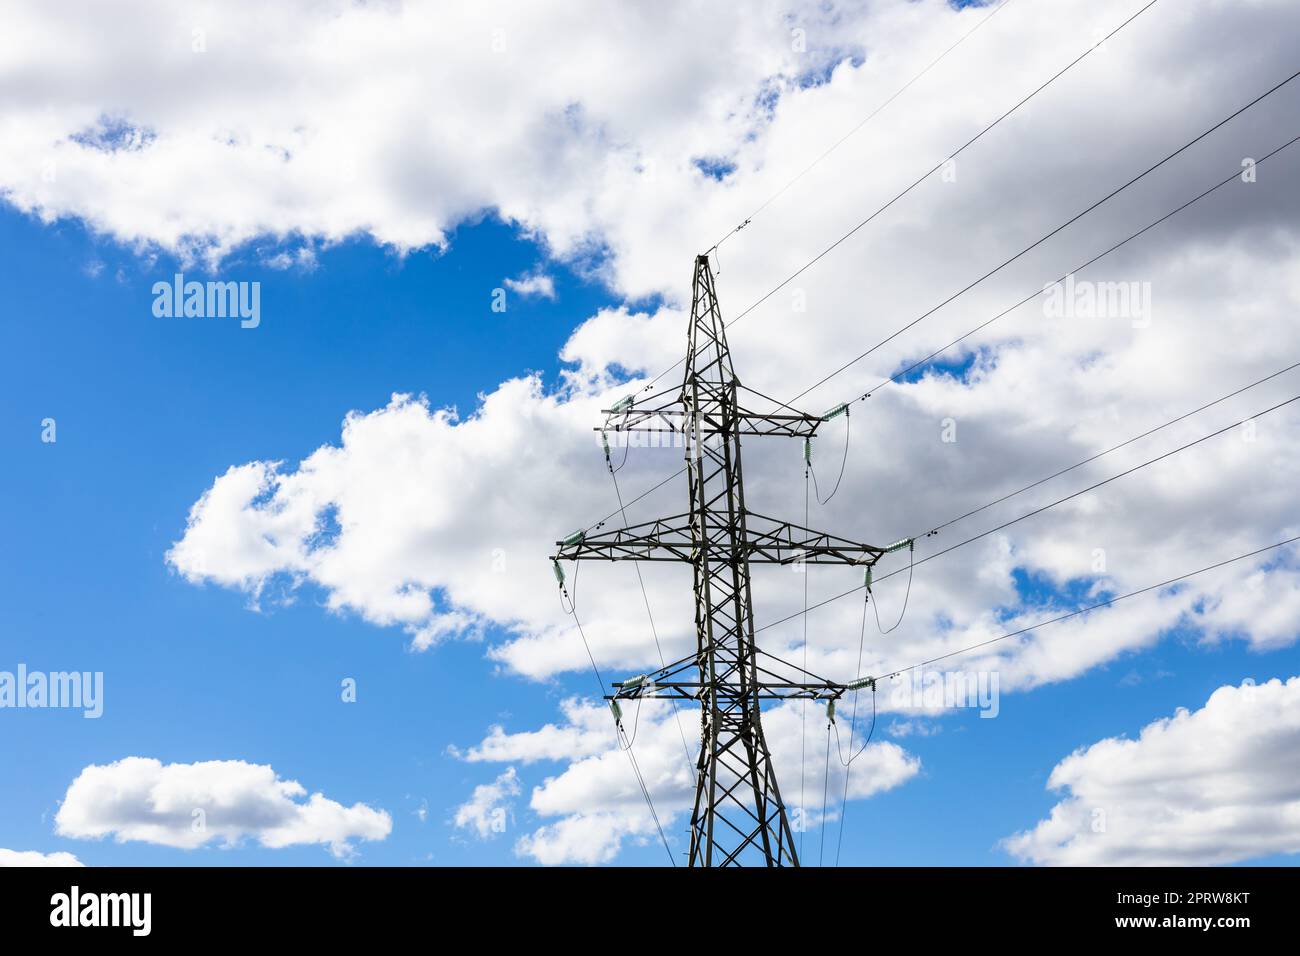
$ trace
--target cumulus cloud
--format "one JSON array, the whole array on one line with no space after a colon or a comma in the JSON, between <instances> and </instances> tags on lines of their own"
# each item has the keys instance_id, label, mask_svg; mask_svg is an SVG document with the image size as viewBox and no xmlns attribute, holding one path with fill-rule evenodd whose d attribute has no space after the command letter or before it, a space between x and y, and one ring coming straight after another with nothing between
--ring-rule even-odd
<instances>
[{"instance_id":1,"label":"cumulus cloud","mask_svg":"<svg viewBox=\"0 0 1300 956\"><path fill-rule=\"evenodd\" d=\"M537 297L554 300L556 296L554 281L551 276L541 273L533 273L523 275L517 278L508 278L504 280L504 286L524 297Z\"/></svg>"},{"instance_id":2,"label":"cumulus cloud","mask_svg":"<svg viewBox=\"0 0 1300 956\"><path fill-rule=\"evenodd\" d=\"M595 865L612 862L627 837L640 837L643 843L654 832L653 823L648 814L620 812L577 812L551 824L544 825L517 840L516 851L544 865Z\"/></svg>"},{"instance_id":3,"label":"cumulus cloud","mask_svg":"<svg viewBox=\"0 0 1300 956\"><path fill-rule=\"evenodd\" d=\"M516 842L516 852L544 864L597 864L613 860L628 839L640 844L660 841L655 822L646 804L628 756L617 743L610 712L607 706L572 699L562 702L563 721L534 731L508 732L496 725L481 743L457 755L474 762L546 760L564 762L564 769L532 790L528 806L546 822ZM850 743L847 721L831 757L829 777L802 760L803 753L817 754L820 769L827 737L823 708L786 705L764 712L763 723L787 804L795 818L808 828L821 825L822 785L833 795L827 817L834 818L847 774L849 799L861 799L902 785L920 771L920 760L893 743L877 741L862 748L862 723ZM650 699L625 706L624 722L640 770L673 854L683 852L690 842L686 827L693 800L697 713L692 707L674 711L668 702Z\"/></svg>"},{"instance_id":4,"label":"cumulus cloud","mask_svg":"<svg viewBox=\"0 0 1300 956\"><path fill-rule=\"evenodd\" d=\"M742 18L711 4L689 4L659 9L585 2L547 10L521 0L436 7L302 0L269 8L257 2L199 3L163 13L145 0L133 0L111 12L90 6L76 20L57 24L37 2L13 8L0 49L12 77L42 95L9 100L0 112L2 192L15 204L49 219L73 215L122 240L215 257L262 235L316 237L329 243L360 232L400 251L442 243L459 222L490 208L542 235L559 254L583 250L595 230L624 213L603 190L663 187L705 194L712 183L693 165L695 156L725 154L763 117L753 95L768 84L793 85L801 76L843 56L829 27L847 14L802 3L798 21L813 34L805 52L794 51L784 3L765 0Z\"/></svg>"},{"instance_id":5,"label":"cumulus cloud","mask_svg":"<svg viewBox=\"0 0 1300 956\"><path fill-rule=\"evenodd\" d=\"M299 782L280 778L271 767L234 760L165 764L153 758L129 757L110 764L87 766L69 786L56 817L56 831L63 836L92 839L111 836L119 842L138 841L191 850L214 841L230 847L249 837L268 849L303 844L323 844L338 858L353 853L352 840L380 840L388 837L392 826L389 814L358 802L349 808L318 793L309 794Z\"/></svg>"},{"instance_id":6,"label":"cumulus cloud","mask_svg":"<svg viewBox=\"0 0 1300 956\"><path fill-rule=\"evenodd\" d=\"M47 854L36 851L17 851L0 848L0 867L80 867L84 866L75 855L67 852L55 852Z\"/></svg>"},{"instance_id":7,"label":"cumulus cloud","mask_svg":"<svg viewBox=\"0 0 1300 956\"><path fill-rule=\"evenodd\" d=\"M1003 841L1009 852L1028 863L1056 865L1203 865L1232 863L1268 855L1300 852L1300 784L1294 772L1294 755L1300 747L1300 676L1218 688L1199 711L1182 709L1143 728L1136 739L1108 738L1074 752L1054 768L1047 786L1063 795L1047 819Z\"/></svg>"},{"instance_id":8,"label":"cumulus cloud","mask_svg":"<svg viewBox=\"0 0 1300 956\"><path fill-rule=\"evenodd\" d=\"M511 766L491 783L476 786L469 800L457 807L453 820L457 828L472 830L480 839L489 839L495 834L503 832L508 814L512 806L511 798L519 794L520 786L516 769Z\"/></svg>"}]
</instances>

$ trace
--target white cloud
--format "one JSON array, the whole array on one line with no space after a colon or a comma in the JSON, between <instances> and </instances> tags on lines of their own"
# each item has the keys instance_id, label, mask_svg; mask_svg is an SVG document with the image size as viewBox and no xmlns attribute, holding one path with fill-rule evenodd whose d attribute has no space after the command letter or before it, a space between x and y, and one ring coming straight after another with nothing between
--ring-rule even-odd
<instances>
[{"instance_id":1,"label":"white cloud","mask_svg":"<svg viewBox=\"0 0 1300 956\"><path fill-rule=\"evenodd\" d=\"M919 719L892 720L886 729L891 737L907 737L911 736L928 737L936 735L942 732L942 725L936 722L932 722Z\"/></svg>"},{"instance_id":2,"label":"white cloud","mask_svg":"<svg viewBox=\"0 0 1300 956\"><path fill-rule=\"evenodd\" d=\"M1294 755L1300 747L1300 677L1218 688L1199 711L1180 710L1143 728L1137 739L1109 738L1077 751L1055 766L1047 785L1063 795L1046 820L1003 841L1008 850L1020 859L1037 864L1070 865L1202 865L1231 863L1268 855L1300 852L1300 783L1294 771Z\"/></svg>"},{"instance_id":3,"label":"white cloud","mask_svg":"<svg viewBox=\"0 0 1300 956\"><path fill-rule=\"evenodd\" d=\"M519 839L516 844L516 852L522 856L529 856L544 865L597 865L611 862L617 855L625 838L632 837L647 839L654 829L648 814L631 814L623 812L579 812L568 816L555 823L545 825Z\"/></svg>"},{"instance_id":4,"label":"white cloud","mask_svg":"<svg viewBox=\"0 0 1300 956\"><path fill-rule=\"evenodd\" d=\"M139 841L192 850L215 840L228 847L250 837L269 849L312 843L325 844L334 856L345 857L353 852L351 840L384 840L392 830L389 813L358 803L349 808L318 793L310 794L296 781L280 779L271 767L233 760L164 765L154 758L128 757L110 764L87 766L69 787L56 817L56 830L62 836L95 839L112 836L119 842Z\"/></svg>"},{"instance_id":5,"label":"white cloud","mask_svg":"<svg viewBox=\"0 0 1300 956\"><path fill-rule=\"evenodd\" d=\"M481 839L488 839L497 833L503 832L507 817L513 805L510 798L518 795L520 791L517 772L514 767L509 767L491 783L476 786L469 800L457 807L453 821L457 828L472 830Z\"/></svg>"},{"instance_id":6,"label":"white cloud","mask_svg":"<svg viewBox=\"0 0 1300 956\"><path fill-rule=\"evenodd\" d=\"M553 277L539 272L526 274L516 278L508 278L504 280L504 285L511 290L524 297L539 297L551 300L556 298Z\"/></svg>"},{"instance_id":7,"label":"white cloud","mask_svg":"<svg viewBox=\"0 0 1300 956\"><path fill-rule=\"evenodd\" d=\"M47 854L36 851L17 851L0 848L0 868L7 867L80 867L85 866L73 854L66 852L55 852Z\"/></svg>"},{"instance_id":8,"label":"white cloud","mask_svg":"<svg viewBox=\"0 0 1300 956\"><path fill-rule=\"evenodd\" d=\"M764 0L738 19L727 8L693 5L652 9L584 1L549 10L523 1L431 7L304 0L268 7L254 1L194 4L160 13L153 3L135 0L108 10L91 6L73 21L57 22L40 3L21 4L10 11L0 53L31 95L9 101L0 115L0 190L16 205L45 217L78 216L121 240L217 254L259 236L315 236L330 243L360 232L402 251L443 242L457 223L490 208L540 234L561 254L582 251L597 228L623 213L602 190L664 188L706 195L712 183L693 166L693 157L726 153L762 118L753 96L766 82L788 83L832 57L830 24L849 15L802 2L795 18L810 30L809 53L795 54L783 2Z\"/></svg>"},{"instance_id":9,"label":"white cloud","mask_svg":"<svg viewBox=\"0 0 1300 956\"><path fill-rule=\"evenodd\" d=\"M659 836L626 753L617 746L613 721L608 707L571 700L563 702L564 723L512 734L494 726L483 742L459 756L472 761L559 761L566 767L533 789L529 806L539 817L553 819L516 841L516 852L545 864L598 864L614 859L626 840L659 843ZM638 765L674 855L684 851L689 842L685 827L693 801L694 734L698 726L698 710L683 706L676 715L666 701L650 700L625 706L624 722ZM811 827L820 823L824 781L830 795L828 815L833 817L845 784L844 763L862 747L862 722L851 747L845 719L838 748L832 737L829 776L825 768L826 724L822 705L809 706L806 721L800 706L787 705L764 712L763 722L787 806ZM920 761L893 743L870 743L851 764L849 799L861 799L900 786L919 772ZM802 760L800 736L807 752L816 759Z\"/></svg>"}]
</instances>

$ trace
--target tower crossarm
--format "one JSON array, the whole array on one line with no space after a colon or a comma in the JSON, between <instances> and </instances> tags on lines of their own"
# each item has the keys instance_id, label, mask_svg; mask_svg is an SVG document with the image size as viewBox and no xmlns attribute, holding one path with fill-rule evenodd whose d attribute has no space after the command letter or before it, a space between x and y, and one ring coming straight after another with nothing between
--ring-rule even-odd
<instances>
[{"instance_id":1,"label":"tower crossarm","mask_svg":"<svg viewBox=\"0 0 1300 956\"><path fill-rule=\"evenodd\" d=\"M690 514L682 514L613 530L577 533L562 541L557 541L557 551L552 560L578 560L582 559L692 562L696 553L691 539Z\"/></svg>"},{"instance_id":2,"label":"tower crossarm","mask_svg":"<svg viewBox=\"0 0 1300 956\"><path fill-rule=\"evenodd\" d=\"M859 678L846 683L833 682L756 647L756 670L759 680L755 693L759 700L806 700L837 701L846 693L875 685L873 678ZM699 680L700 653L668 664L653 672L634 676L611 684L612 692L604 696L606 700L618 702L658 699L698 702L705 697L709 685Z\"/></svg>"},{"instance_id":3,"label":"tower crossarm","mask_svg":"<svg viewBox=\"0 0 1300 956\"><path fill-rule=\"evenodd\" d=\"M729 562L743 558L754 564L839 564L871 566L890 549L861 543L747 511L745 515L745 535L742 555L732 554L729 539L721 535L708 537L708 556L711 561ZM693 541L689 514L681 514L619 529L578 534L557 543L556 560L579 560L584 559L697 562L700 551Z\"/></svg>"},{"instance_id":4,"label":"tower crossarm","mask_svg":"<svg viewBox=\"0 0 1300 956\"><path fill-rule=\"evenodd\" d=\"M746 393L751 399L744 404L727 405L723 413L716 409L703 411L694 419L682 395L654 405L639 406L631 395L609 409L604 409L605 423L595 430L613 433L638 432L655 432L682 435L696 434L705 439L715 435L762 436L812 438L823 423L843 412L847 406L838 406L823 415L810 414L736 383L737 394Z\"/></svg>"},{"instance_id":5,"label":"tower crossarm","mask_svg":"<svg viewBox=\"0 0 1300 956\"><path fill-rule=\"evenodd\" d=\"M746 512L746 541L749 552L749 560L754 563L794 564L798 563L837 564L872 566L890 549L861 543L752 512Z\"/></svg>"}]
</instances>

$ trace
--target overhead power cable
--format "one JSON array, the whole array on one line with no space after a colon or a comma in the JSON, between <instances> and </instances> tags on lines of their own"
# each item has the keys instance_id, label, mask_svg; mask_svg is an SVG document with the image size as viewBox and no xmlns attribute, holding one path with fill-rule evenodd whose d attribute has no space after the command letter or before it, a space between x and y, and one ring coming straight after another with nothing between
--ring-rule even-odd
<instances>
[{"instance_id":1,"label":"overhead power cable","mask_svg":"<svg viewBox=\"0 0 1300 956\"><path fill-rule=\"evenodd\" d=\"M616 742L620 750L627 754L641 793L672 866L677 866L653 802L653 800L641 770L632 751L632 746L615 711L616 729ZM562 597L561 602L562 607L566 596L569 600L569 606L564 610L572 616L590 662L598 687L598 699L602 699L605 691L605 684L582 626L576 608L577 576L575 571L573 596L569 596L561 577L559 584Z\"/></svg>"},{"instance_id":2,"label":"overhead power cable","mask_svg":"<svg viewBox=\"0 0 1300 956\"><path fill-rule=\"evenodd\" d=\"M612 518L616 517L621 514L625 515L626 507L637 503L668 483L688 470L688 466L684 466L677 471L663 479L624 504L620 501L620 508L606 516L599 521L583 530L584 535L601 527Z\"/></svg>"},{"instance_id":3,"label":"overhead power cable","mask_svg":"<svg viewBox=\"0 0 1300 956\"><path fill-rule=\"evenodd\" d=\"M985 329L997 321L1045 293L1047 289L1064 282L1072 275L1087 268L1229 184L1238 180L1242 172L1239 167L1231 175L1130 235L1043 287L1029 294L1014 304L891 376L883 380L871 389L851 401L862 401L868 399L878 390L890 384L899 382L949 349ZM1257 167L1300 141L1299 135L1269 152L1254 163Z\"/></svg>"},{"instance_id":4,"label":"overhead power cable","mask_svg":"<svg viewBox=\"0 0 1300 956\"><path fill-rule=\"evenodd\" d=\"M823 801L821 817L819 824L819 866L824 866L826 822L828 802L831 741L831 731L834 721L828 717L826 732L823 791Z\"/></svg>"},{"instance_id":5,"label":"overhead power cable","mask_svg":"<svg viewBox=\"0 0 1300 956\"><path fill-rule=\"evenodd\" d=\"M1083 460L942 523L930 531L930 535L1045 483L1095 461L1106 455L1123 448L1293 370L1300 367L1298 361L1187 412L1116 444ZM840 759L845 768L844 791L841 802L841 813L836 843L835 866L839 865L846 816L851 764L864 749L854 752L853 741L859 691L854 690L849 737L851 755L847 763L841 754ZM863 593L863 616L857 663L853 672L860 675L865 634L867 604L872 604L870 590ZM873 684L872 731L875 724L875 689ZM909 562L908 590L910 594L913 562ZM805 610L802 614L805 628L807 619ZM879 612L876 606L877 623L879 628Z\"/></svg>"},{"instance_id":6,"label":"overhead power cable","mask_svg":"<svg viewBox=\"0 0 1300 956\"><path fill-rule=\"evenodd\" d=\"M1044 293L1044 288L1039 288L1011 306L908 366L899 372L883 380L871 389L846 404L867 399L876 391L889 384L899 382L912 373L949 349L985 329L997 321L1036 298ZM1070 276L1087 268L1158 226L1237 179L1240 174L1239 168L1231 175L1132 234L1061 276L1055 282L1060 283ZM1300 76L1300 72L1289 77L1196 138L1188 143L1141 175L1145 175L1204 137L1259 101ZM683 467L635 497L628 504L635 504L656 490L687 471L687 467ZM1300 137L1296 137L1267 153L1255 163L1256 167L1300 141ZM647 390L672 369L682 364L682 359L653 378L641 391ZM600 527L611 518L616 516L620 513L617 510L586 529L587 532ZM813 388L822 384L849 366L844 366L800 394L800 398ZM882 342L853 361L857 362L885 343ZM769 399L784 407L794 410L791 404L774 399ZM1043 239L1048 238L1071 223L1068 222ZM729 327L742 316L736 318L725 324ZM903 328L910 328L916 321ZM1044 241L1040 239L1035 245ZM1077 220L1077 215L1071 222Z\"/></svg>"},{"instance_id":7,"label":"overhead power cable","mask_svg":"<svg viewBox=\"0 0 1300 956\"><path fill-rule=\"evenodd\" d=\"M815 495L820 506L826 505L836 494L840 486L845 473L851 429L851 417L846 407L844 416L845 422L845 435L841 461L838 474L830 491L823 499L811 459L810 447L806 447L805 454L808 466L808 471L811 476Z\"/></svg>"},{"instance_id":8,"label":"overhead power cable","mask_svg":"<svg viewBox=\"0 0 1300 956\"><path fill-rule=\"evenodd\" d=\"M962 541L915 561L916 567L1042 513L1119 479L1126 477L1140 470L1225 433L1248 422L1264 416L1300 400L1300 394L1245 418L1188 442L1162 454L1033 510L970 537ZM818 603L757 628L755 634L827 605L862 590L866 585L859 585ZM875 579L877 583L909 569L899 568Z\"/></svg>"},{"instance_id":9,"label":"overhead power cable","mask_svg":"<svg viewBox=\"0 0 1300 956\"><path fill-rule=\"evenodd\" d=\"M1300 73L1296 73L1278 84L1178 149L1127 183L1057 228L987 275L962 291L967 291L1002 268L1067 227L1092 210L1175 157L1272 93L1299 77ZM1040 288L1013 305L892 376L883 380L870 390L855 398L846 405L869 398L877 389L898 381L944 352L1043 294L1044 289ZM1231 176L1207 190L1155 221L1062 276L1056 282L1063 282L1068 276L1087 268L1175 215L1236 179L1239 174L1239 169ZM829 380L858 361L867 356L899 334L909 328L952 300L953 296L939 306L905 326L885 340L801 393L793 401ZM685 473L687 468L683 467L636 497L628 504L634 504L675 478ZM682 364L683 358L657 375L641 389L642 393L649 390L665 375ZM1256 162L1256 166L1292 145L1300 138L1298 137L1272 151ZM600 527L611 518L619 515L617 510L586 529L587 532ZM761 303L762 298L747 310L725 324L728 328ZM1110 34L1112 35L1149 7L1149 4ZM793 409L791 404L774 399L770 399L783 407Z\"/></svg>"},{"instance_id":10,"label":"overhead power cable","mask_svg":"<svg viewBox=\"0 0 1300 956\"><path fill-rule=\"evenodd\" d=\"M860 688L856 688L853 693L852 707L850 721L849 746L850 757L846 762L840 754L840 759L845 769L844 791L841 803L841 812L836 844L835 867L839 866L845 822L847 814L847 801L852 763L862 751L853 752L853 736L856 726L857 705ZM870 600L870 593L864 593L863 614L855 673L861 673L865 638L867 604ZM863 751L874 733L876 719L875 698L875 687L872 683L872 722Z\"/></svg>"},{"instance_id":11,"label":"overhead power cable","mask_svg":"<svg viewBox=\"0 0 1300 956\"><path fill-rule=\"evenodd\" d=\"M1035 482L1021 489L938 526L925 534L929 535L955 522L1075 469L1182 420L1295 368L1290 365L1283 369L1146 432ZM1056 281L1060 282L1070 275L1086 268L1236 180L1241 173L1237 171L1100 253ZM1042 290L1038 290L879 384L856 400L868 399L876 390L892 382L896 382L958 343L981 331L1001 318L1042 294ZM1300 141L1300 136L1296 136L1255 160L1256 168ZM634 504L685 472L687 468L683 467L626 503ZM862 589L858 587L839 594L807 609L814 610ZM798 615L788 615L756 629L755 633L785 622ZM621 511L615 511L586 530L598 528ZM915 562L920 564L953 549L949 548ZM882 576L877 582L901 572L895 571Z\"/></svg>"},{"instance_id":12,"label":"overhead power cable","mask_svg":"<svg viewBox=\"0 0 1300 956\"><path fill-rule=\"evenodd\" d=\"M1003 9L1013 0L1003 0L998 5L905 84L897 90L869 114L826 149L798 173L756 208L737 225L711 246L708 252L714 252L728 239L745 228L762 212L831 154L864 127L870 120L883 111Z\"/></svg>"},{"instance_id":13,"label":"overhead power cable","mask_svg":"<svg viewBox=\"0 0 1300 956\"><path fill-rule=\"evenodd\" d=\"M653 638L662 668L667 667L639 562L633 562ZM621 470L627 459L626 452L622 464L617 468L613 467L608 445L602 432L602 438L605 449L605 458L619 505L624 526L628 524L626 512L617 478L617 471ZM696 775L689 748L684 733L676 700L670 700L675 722L679 731L689 772L694 780ZM640 705L638 703L638 722Z\"/></svg>"},{"instance_id":14,"label":"overhead power cable","mask_svg":"<svg viewBox=\"0 0 1300 956\"><path fill-rule=\"evenodd\" d=\"M1157 3L1159 0L1151 0L1108 33L976 134L943 160L933 166L903 190L802 265L725 325L731 327L856 233L911 192L915 188L1020 109L1037 95L1050 86ZM683 358L657 375L640 390L649 392L657 382L684 362Z\"/></svg>"},{"instance_id":15,"label":"overhead power cable","mask_svg":"<svg viewBox=\"0 0 1300 956\"><path fill-rule=\"evenodd\" d=\"M1233 112L1110 192L1001 263L896 330L864 352L844 364L789 400L795 402L869 356L893 340L998 273L1177 157L1262 101L1300 77L1299 70ZM1041 287L1035 295L1043 293Z\"/></svg>"},{"instance_id":16,"label":"overhead power cable","mask_svg":"<svg viewBox=\"0 0 1300 956\"><path fill-rule=\"evenodd\" d=\"M1209 402L1094 454L1085 459L1037 480L994 500L946 521L927 532L928 536L1052 480L1093 462L1101 458L1224 402L1290 371L1300 368L1299 361L1234 390Z\"/></svg>"},{"instance_id":17,"label":"overhead power cable","mask_svg":"<svg viewBox=\"0 0 1300 956\"><path fill-rule=\"evenodd\" d=\"M805 796L806 784L806 731L807 699L802 701L800 730L801 734L800 810L803 818L799 833L799 855L803 857L804 837L806 830L807 805ZM806 564L801 564L798 569L803 573L803 662L801 670L807 674L808 648L807 612L808 606L808 577ZM811 458L807 439L805 439L805 504L804 527L808 527L810 510L809 497L809 477L811 469Z\"/></svg>"},{"instance_id":18,"label":"overhead power cable","mask_svg":"<svg viewBox=\"0 0 1300 956\"><path fill-rule=\"evenodd\" d=\"M1300 534L1232 558L1123 594L987 640L976 643L882 675L875 680L889 679L911 671L1021 635L1146 593L1176 584L1191 578L1274 550L1300 541Z\"/></svg>"}]
</instances>

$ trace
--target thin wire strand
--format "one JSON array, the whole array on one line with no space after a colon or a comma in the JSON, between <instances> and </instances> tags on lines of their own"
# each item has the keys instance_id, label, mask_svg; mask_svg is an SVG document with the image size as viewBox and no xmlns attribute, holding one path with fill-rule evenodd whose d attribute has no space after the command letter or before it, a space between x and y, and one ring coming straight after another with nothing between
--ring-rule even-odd
<instances>
[{"instance_id":1,"label":"thin wire strand","mask_svg":"<svg viewBox=\"0 0 1300 956\"><path fill-rule=\"evenodd\" d=\"M643 775L630 744L625 750L632 766L642 793L659 836L673 868L677 865L670 848L659 817L655 809L653 801ZM619 732L626 741L626 735L620 727Z\"/></svg>"},{"instance_id":2,"label":"thin wire strand","mask_svg":"<svg viewBox=\"0 0 1300 956\"><path fill-rule=\"evenodd\" d=\"M862 745L856 752L852 752L852 727L850 735L850 747L851 755L848 761L844 762L840 751L840 742L837 727L836 731L836 744L837 754L845 768L845 780L844 793L841 805L841 818L837 842L835 868L839 863L845 820L847 813L847 802L849 787L849 779L852 763L867 749L873 736L877 720L876 689L874 682L871 687L872 693L872 710L871 721L867 735Z\"/></svg>"},{"instance_id":3,"label":"thin wire strand","mask_svg":"<svg viewBox=\"0 0 1300 956\"><path fill-rule=\"evenodd\" d=\"M594 524L584 529L584 534L601 527L612 518L616 517L625 512L626 507L636 504L671 481L687 471L688 467L684 466L676 472L668 476L636 496L618 509Z\"/></svg>"},{"instance_id":4,"label":"thin wire strand","mask_svg":"<svg viewBox=\"0 0 1300 956\"><path fill-rule=\"evenodd\" d=\"M827 720L826 739L822 813L819 828L819 866L824 866L825 849L826 818L828 803L830 756L831 730L833 720Z\"/></svg>"},{"instance_id":5,"label":"thin wire strand","mask_svg":"<svg viewBox=\"0 0 1300 956\"><path fill-rule=\"evenodd\" d=\"M627 749L631 749L634 744L639 732L639 721L643 699L642 697L638 697L636 710L635 710L633 731L630 738L626 738L626 731L624 731L624 735L627 740Z\"/></svg>"},{"instance_id":6,"label":"thin wire strand","mask_svg":"<svg viewBox=\"0 0 1300 956\"><path fill-rule=\"evenodd\" d=\"M929 531L928 536L1043 484L1093 462L1107 455L1224 402L1290 371L1300 367L1300 362L1296 362L1251 383L1236 389L1197 408L1114 445L1085 459L1037 480L990 502L948 520Z\"/></svg>"},{"instance_id":7,"label":"thin wire strand","mask_svg":"<svg viewBox=\"0 0 1300 956\"><path fill-rule=\"evenodd\" d=\"M823 152L802 170L749 214L744 220L716 242L708 251L716 252L723 243L750 224L756 217L837 149L864 127L868 122L890 105L1005 7L1013 0L1004 0L983 18L868 115Z\"/></svg>"},{"instance_id":8,"label":"thin wire strand","mask_svg":"<svg viewBox=\"0 0 1300 956\"><path fill-rule=\"evenodd\" d=\"M810 462L808 467L811 474L815 493L820 507L832 500L839 488L845 472L850 436L850 417L847 409L845 409L845 437L841 463L838 475L832 489L825 499L822 499L815 474L815 470Z\"/></svg>"},{"instance_id":9,"label":"thin wire strand","mask_svg":"<svg viewBox=\"0 0 1300 956\"><path fill-rule=\"evenodd\" d=\"M856 725L856 715L860 690L855 690L851 709L849 741L850 758L846 763L840 750L839 740L837 732L837 755L845 769L844 790L841 805L841 815L838 829L834 867L839 867L847 809L847 802L852 762L855 758L852 750L854 733ZM864 650L867 606L870 601L870 594L866 591L864 598L857 662L854 673L860 674L862 669L862 659ZM867 738L868 744L874 731L875 721L875 683L871 686L873 707L871 731Z\"/></svg>"},{"instance_id":10,"label":"thin wire strand","mask_svg":"<svg viewBox=\"0 0 1300 956\"><path fill-rule=\"evenodd\" d=\"M627 754L648 809L672 866L676 868L676 862L673 856L650 793L629 742L625 748L622 743L628 740L620 721L616 725L616 745ZM606 685L603 680L576 610L576 601L578 574L575 568L573 595L570 599L570 613L573 618L591 665L598 687L598 699L603 699ZM561 593L567 593L561 583Z\"/></svg>"},{"instance_id":11,"label":"thin wire strand","mask_svg":"<svg viewBox=\"0 0 1300 956\"><path fill-rule=\"evenodd\" d=\"M640 588L657 652L662 668L667 666L662 649L639 562L634 561L633 564ZM694 765L681 723L679 710L675 699L670 701L683 747L686 760L693 781L698 782ZM625 526L628 521L615 471L607 456L607 463Z\"/></svg>"},{"instance_id":12,"label":"thin wire strand","mask_svg":"<svg viewBox=\"0 0 1300 956\"><path fill-rule=\"evenodd\" d=\"M894 625L887 630L882 627L879 614L879 602L874 600L870 601L874 612L878 630L883 635L890 634L900 626L905 616L909 601L913 578L913 572L915 565L915 546L913 542L909 549L908 580L903 605L898 618Z\"/></svg>"},{"instance_id":13,"label":"thin wire strand","mask_svg":"<svg viewBox=\"0 0 1300 956\"><path fill-rule=\"evenodd\" d=\"M804 834L807 828L806 819L806 734L807 698L802 701L801 714L801 773L800 802L801 824L799 838L799 854L802 858L804 851ZM807 674L808 642L807 628L808 586L807 566L805 562L799 566L803 576L803 649L802 670ZM805 528L809 522L809 474L811 465L805 467Z\"/></svg>"},{"instance_id":14,"label":"thin wire strand","mask_svg":"<svg viewBox=\"0 0 1300 956\"><path fill-rule=\"evenodd\" d=\"M837 726L835 731L836 737L836 752L841 764L847 771L866 749L869 744L874 731L876 717L875 690L873 686L872 709L872 722L869 728L868 734L861 747L854 751L851 736L849 743L849 749L850 755L847 762L844 758L843 742L839 738ZM848 784L846 779L846 798Z\"/></svg>"}]
</instances>

